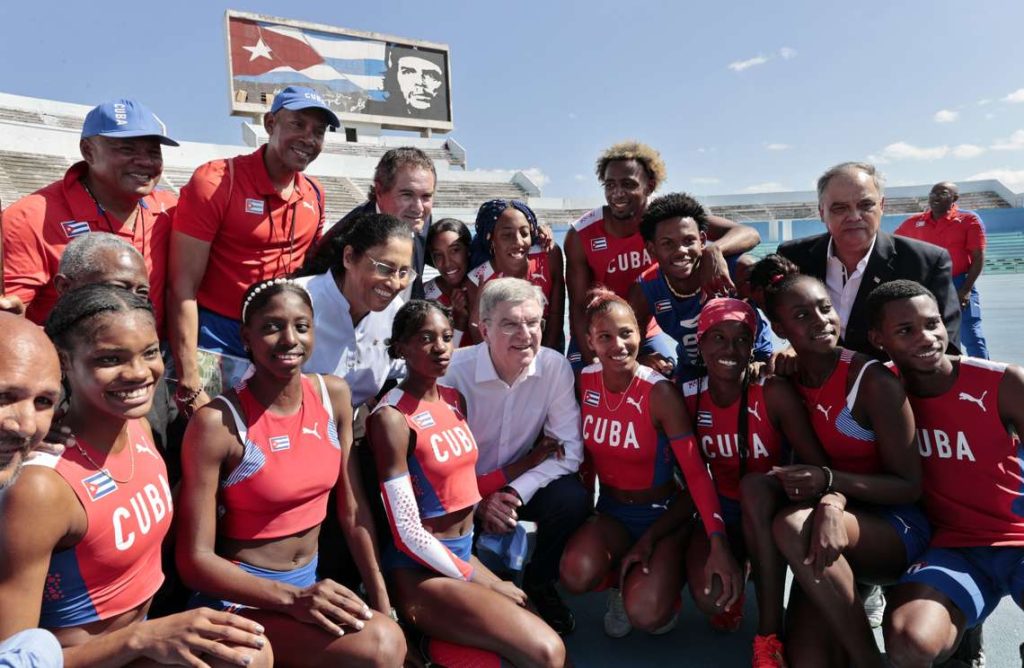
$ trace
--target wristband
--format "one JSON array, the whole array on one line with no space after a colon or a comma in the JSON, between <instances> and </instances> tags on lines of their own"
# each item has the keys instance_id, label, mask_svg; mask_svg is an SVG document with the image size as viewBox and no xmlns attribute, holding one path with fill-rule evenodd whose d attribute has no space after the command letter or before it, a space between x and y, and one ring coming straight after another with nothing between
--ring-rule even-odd
<instances>
[{"instance_id":1,"label":"wristband","mask_svg":"<svg viewBox=\"0 0 1024 668\"><path fill-rule=\"evenodd\" d=\"M833 491L834 475L832 470L827 466L821 466L820 468L826 477L826 481L825 486L820 496L823 496Z\"/></svg>"}]
</instances>

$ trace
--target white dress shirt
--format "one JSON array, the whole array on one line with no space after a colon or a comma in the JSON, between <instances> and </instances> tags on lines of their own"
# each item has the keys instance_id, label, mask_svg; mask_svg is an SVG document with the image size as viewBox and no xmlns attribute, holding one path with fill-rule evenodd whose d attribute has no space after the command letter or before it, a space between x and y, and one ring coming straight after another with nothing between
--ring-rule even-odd
<instances>
[{"instance_id":1,"label":"white dress shirt","mask_svg":"<svg viewBox=\"0 0 1024 668\"><path fill-rule=\"evenodd\" d=\"M580 411L575 397L573 372L567 359L553 350L541 347L532 363L510 386L499 377L492 362L487 343L456 349L447 372L440 382L458 389L466 399L469 424L479 448L477 473L488 473L515 461L528 453L541 432L561 443L565 451L564 459L549 458L509 483L526 504L538 490L560 477L577 471L582 461L583 447L580 429Z\"/></svg>"},{"instance_id":2,"label":"white dress shirt","mask_svg":"<svg viewBox=\"0 0 1024 668\"><path fill-rule=\"evenodd\" d=\"M314 312L315 345L313 353L302 369L308 373L329 373L344 378L350 387L353 407L358 407L378 394L387 379L405 376L404 361L390 359L386 342L390 336L395 315L404 302L399 295L383 310L378 312L370 311L357 325L353 325L349 304L337 285L330 271L322 274L300 278L295 281L305 287L311 295Z\"/></svg>"},{"instance_id":3,"label":"white dress shirt","mask_svg":"<svg viewBox=\"0 0 1024 668\"><path fill-rule=\"evenodd\" d=\"M857 264L853 273L848 275L846 268L842 261L834 255L833 241L830 237L826 251L826 279L825 283L830 300L840 316L841 326L840 336L845 336L846 327L863 278L865 268L873 251L877 234L866 253Z\"/></svg>"}]
</instances>

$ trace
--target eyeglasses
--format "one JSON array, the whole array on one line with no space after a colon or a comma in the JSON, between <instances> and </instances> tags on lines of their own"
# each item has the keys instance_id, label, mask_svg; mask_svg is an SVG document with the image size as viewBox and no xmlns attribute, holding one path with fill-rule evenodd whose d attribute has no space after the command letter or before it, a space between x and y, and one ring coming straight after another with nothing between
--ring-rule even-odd
<instances>
[{"instance_id":1,"label":"eyeglasses","mask_svg":"<svg viewBox=\"0 0 1024 668\"><path fill-rule=\"evenodd\" d=\"M519 333L525 327L528 333L536 333L543 330L545 323L545 319L539 318L538 319L522 320L518 321L504 320L498 323L498 328L505 336L512 336ZM484 322L490 322L489 318Z\"/></svg>"},{"instance_id":2,"label":"eyeglasses","mask_svg":"<svg viewBox=\"0 0 1024 668\"><path fill-rule=\"evenodd\" d=\"M375 272L381 278L389 279L395 276L402 282L409 282L414 281L417 276L417 271L409 267L398 268L389 263L379 261L366 254L366 256L374 266Z\"/></svg>"}]
</instances>

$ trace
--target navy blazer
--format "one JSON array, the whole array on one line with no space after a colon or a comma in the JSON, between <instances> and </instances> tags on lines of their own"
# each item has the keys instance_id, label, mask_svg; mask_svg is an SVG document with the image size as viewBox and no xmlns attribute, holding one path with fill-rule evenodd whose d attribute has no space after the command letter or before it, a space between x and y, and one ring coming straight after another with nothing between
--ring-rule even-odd
<instances>
[{"instance_id":1,"label":"navy blazer","mask_svg":"<svg viewBox=\"0 0 1024 668\"><path fill-rule=\"evenodd\" d=\"M899 279L914 280L929 289L936 297L949 337L949 352L959 354L960 322L961 313L957 293L952 283L951 260L946 250L932 244L889 234L879 230L849 317L842 343L845 347L885 360L886 355L869 344L866 300L872 289L882 283ZM796 264L803 273L817 277L824 283L826 279L826 255L830 236L828 233L785 242L779 246L777 252Z\"/></svg>"}]
</instances>

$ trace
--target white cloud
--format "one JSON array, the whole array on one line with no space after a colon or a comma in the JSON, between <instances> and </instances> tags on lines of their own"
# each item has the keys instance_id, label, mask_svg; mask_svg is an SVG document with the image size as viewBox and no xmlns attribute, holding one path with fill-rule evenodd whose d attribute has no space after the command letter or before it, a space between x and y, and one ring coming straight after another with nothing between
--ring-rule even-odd
<instances>
[{"instance_id":1,"label":"white cloud","mask_svg":"<svg viewBox=\"0 0 1024 668\"><path fill-rule=\"evenodd\" d=\"M957 158L964 159L968 159L973 158L985 153L986 149L983 147L971 144L960 144L952 148L952 155Z\"/></svg>"},{"instance_id":2,"label":"white cloud","mask_svg":"<svg viewBox=\"0 0 1024 668\"><path fill-rule=\"evenodd\" d=\"M1024 170L994 169L982 172L969 176L967 180L997 179L1013 191L1017 193L1024 191Z\"/></svg>"},{"instance_id":3,"label":"white cloud","mask_svg":"<svg viewBox=\"0 0 1024 668\"><path fill-rule=\"evenodd\" d=\"M784 46L780 48L779 52L779 56L784 60L789 60L796 57L797 51L793 48Z\"/></svg>"},{"instance_id":4,"label":"white cloud","mask_svg":"<svg viewBox=\"0 0 1024 668\"><path fill-rule=\"evenodd\" d=\"M951 110L943 109L934 114L933 119L936 123L951 123L956 121L959 116L959 112Z\"/></svg>"},{"instance_id":5,"label":"white cloud","mask_svg":"<svg viewBox=\"0 0 1024 668\"><path fill-rule=\"evenodd\" d=\"M1024 103L1024 87L1009 94L1003 98L1003 101L1013 103Z\"/></svg>"},{"instance_id":6,"label":"white cloud","mask_svg":"<svg viewBox=\"0 0 1024 668\"><path fill-rule=\"evenodd\" d=\"M881 153L881 157L885 160L935 160L943 158L950 152L950 148L946 145L934 147L918 147L905 142L895 142L884 147Z\"/></svg>"},{"instance_id":7,"label":"white cloud","mask_svg":"<svg viewBox=\"0 0 1024 668\"><path fill-rule=\"evenodd\" d=\"M991 146L992 149L997 150L1024 150L1024 130L1018 130L1013 132L1009 138L998 140Z\"/></svg>"},{"instance_id":8,"label":"white cloud","mask_svg":"<svg viewBox=\"0 0 1024 668\"><path fill-rule=\"evenodd\" d=\"M584 174L582 174L576 173L578 174L574 174L573 179L578 182L583 182L586 178Z\"/></svg>"},{"instance_id":9,"label":"white cloud","mask_svg":"<svg viewBox=\"0 0 1024 668\"><path fill-rule=\"evenodd\" d=\"M985 98L977 101L977 105L980 106L985 106L991 103L992 101L991 99Z\"/></svg>"},{"instance_id":10,"label":"white cloud","mask_svg":"<svg viewBox=\"0 0 1024 668\"><path fill-rule=\"evenodd\" d=\"M766 149L772 151L781 151L788 150L792 146L784 143L766 143L765 146Z\"/></svg>"},{"instance_id":11,"label":"white cloud","mask_svg":"<svg viewBox=\"0 0 1024 668\"><path fill-rule=\"evenodd\" d=\"M786 189L780 182L765 182L763 183L755 184L744 188L742 192L747 193L765 193L781 191Z\"/></svg>"},{"instance_id":12,"label":"white cloud","mask_svg":"<svg viewBox=\"0 0 1024 668\"><path fill-rule=\"evenodd\" d=\"M698 185L712 185L721 183L721 179L714 177L695 177L691 179L691 183Z\"/></svg>"},{"instance_id":13,"label":"white cloud","mask_svg":"<svg viewBox=\"0 0 1024 668\"><path fill-rule=\"evenodd\" d=\"M741 72L752 67L762 65L768 62L769 58L762 55L759 55L749 59L741 61L735 61L726 66L730 69L736 72Z\"/></svg>"}]
</instances>

